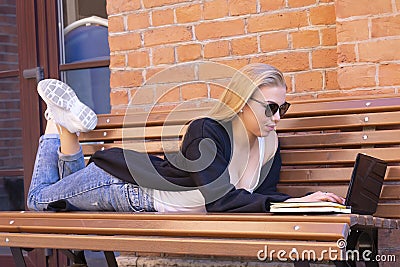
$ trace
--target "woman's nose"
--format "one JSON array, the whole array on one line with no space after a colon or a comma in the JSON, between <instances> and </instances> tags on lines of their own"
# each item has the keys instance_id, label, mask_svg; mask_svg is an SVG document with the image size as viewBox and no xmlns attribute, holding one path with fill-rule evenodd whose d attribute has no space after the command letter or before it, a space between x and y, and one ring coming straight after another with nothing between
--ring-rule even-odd
<instances>
[{"instance_id":1,"label":"woman's nose","mask_svg":"<svg viewBox=\"0 0 400 267\"><path fill-rule=\"evenodd\" d=\"M276 123L278 123L279 122L281 118L280 117L279 111L278 111L272 116L272 120Z\"/></svg>"}]
</instances>

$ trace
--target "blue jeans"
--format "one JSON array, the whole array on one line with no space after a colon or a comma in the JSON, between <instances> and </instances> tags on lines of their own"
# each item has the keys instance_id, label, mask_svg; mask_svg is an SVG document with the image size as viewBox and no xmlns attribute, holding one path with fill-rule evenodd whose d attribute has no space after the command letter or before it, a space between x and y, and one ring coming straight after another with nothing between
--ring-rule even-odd
<instances>
[{"instance_id":1,"label":"blue jeans","mask_svg":"<svg viewBox=\"0 0 400 267\"><path fill-rule=\"evenodd\" d=\"M85 165L82 149L77 153L73 155L65 155L59 152L60 141L58 134L50 134L41 136L39 143L32 179L28 195L27 205L30 210L42 210L46 209L49 203L61 200L65 200L77 210L96 211L111 211L128 212L155 211L152 197L136 185L128 183L106 172L92 163L85 167Z\"/></svg>"}]
</instances>

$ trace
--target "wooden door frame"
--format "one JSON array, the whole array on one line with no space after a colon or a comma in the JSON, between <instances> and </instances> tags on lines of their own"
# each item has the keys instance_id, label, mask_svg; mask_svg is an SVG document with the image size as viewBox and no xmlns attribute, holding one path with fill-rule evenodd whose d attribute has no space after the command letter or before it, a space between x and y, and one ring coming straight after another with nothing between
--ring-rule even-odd
<instances>
[{"instance_id":1,"label":"wooden door frame","mask_svg":"<svg viewBox=\"0 0 400 267\"><path fill-rule=\"evenodd\" d=\"M23 147L23 165L25 204L28 189L30 185L37 148L40 135L44 133L45 121L43 116L44 106L37 93L36 87L38 80L34 78L28 79L24 78L24 70L39 68L43 73L43 78L59 78L58 46L57 11L57 3L53 0L17 0L16 6L17 20L18 42L20 95ZM28 254L27 262L29 266L39 266L56 267L62 262L66 262L65 257L53 251L45 250L35 250Z\"/></svg>"}]
</instances>

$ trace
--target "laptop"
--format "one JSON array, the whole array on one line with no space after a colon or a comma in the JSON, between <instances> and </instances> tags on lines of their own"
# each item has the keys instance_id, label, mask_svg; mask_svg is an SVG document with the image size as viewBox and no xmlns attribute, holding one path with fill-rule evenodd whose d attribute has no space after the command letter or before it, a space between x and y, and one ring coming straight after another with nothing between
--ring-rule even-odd
<instances>
[{"instance_id":1,"label":"laptop","mask_svg":"<svg viewBox=\"0 0 400 267\"><path fill-rule=\"evenodd\" d=\"M324 213L328 212L349 213L353 213L367 215L371 215L376 212L383 183L387 167L387 163L380 159L367 155L359 153L356 158L347 193L345 204L343 205L337 203L329 202L289 202L271 203L270 211L274 213L316 213L320 212Z\"/></svg>"},{"instance_id":2,"label":"laptop","mask_svg":"<svg viewBox=\"0 0 400 267\"><path fill-rule=\"evenodd\" d=\"M380 159L364 154L359 153L356 158L355 164L353 170L352 175L347 193L345 205L351 207L352 213L367 215L371 215L376 212L383 183L387 167L387 163Z\"/></svg>"}]
</instances>

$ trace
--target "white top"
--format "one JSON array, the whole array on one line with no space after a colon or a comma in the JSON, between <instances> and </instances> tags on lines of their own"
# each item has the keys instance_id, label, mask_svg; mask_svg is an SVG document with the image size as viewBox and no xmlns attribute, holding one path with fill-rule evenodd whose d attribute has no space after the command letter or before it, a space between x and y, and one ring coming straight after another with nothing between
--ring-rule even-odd
<instances>
[{"instance_id":1,"label":"white top","mask_svg":"<svg viewBox=\"0 0 400 267\"><path fill-rule=\"evenodd\" d=\"M153 196L154 202L154 207L156 211L161 212L179 212L183 211L188 212L206 212L205 204L205 200L199 189L187 191L164 191L153 189L143 189L149 194ZM260 177L261 168L263 164L264 155L265 151L265 138L261 137L258 137L259 149L260 154L258 166L254 176L247 179L239 179L239 177L232 178L232 175L230 178L230 182L234 185L236 189L244 189L252 193L258 184ZM231 167L229 164L228 171Z\"/></svg>"}]
</instances>

